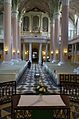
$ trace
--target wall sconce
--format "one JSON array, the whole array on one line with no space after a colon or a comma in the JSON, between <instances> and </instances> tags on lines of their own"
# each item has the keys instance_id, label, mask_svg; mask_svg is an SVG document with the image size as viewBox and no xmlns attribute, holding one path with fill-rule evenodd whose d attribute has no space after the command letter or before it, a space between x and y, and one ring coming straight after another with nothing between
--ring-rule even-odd
<instances>
[{"instance_id":1,"label":"wall sconce","mask_svg":"<svg viewBox=\"0 0 79 119\"><path fill-rule=\"evenodd\" d=\"M17 53L19 56L20 51L18 49Z\"/></svg>"},{"instance_id":2,"label":"wall sconce","mask_svg":"<svg viewBox=\"0 0 79 119\"><path fill-rule=\"evenodd\" d=\"M47 60L49 57L50 56L47 56Z\"/></svg>"},{"instance_id":3,"label":"wall sconce","mask_svg":"<svg viewBox=\"0 0 79 119\"><path fill-rule=\"evenodd\" d=\"M51 51L51 54L53 54L53 51Z\"/></svg>"},{"instance_id":4,"label":"wall sconce","mask_svg":"<svg viewBox=\"0 0 79 119\"><path fill-rule=\"evenodd\" d=\"M55 53L58 54L59 52L60 51L56 50Z\"/></svg>"},{"instance_id":5,"label":"wall sconce","mask_svg":"<svg viewBox=\"0 0 79 119\"><path fill-rule=\"evenodd\" d=\"M28 54L28 51L27 52Z\"/></svg>"},{"instance_id":6,"label":"wall sconce","mask_svg":"<svg viewBox=\"0 0 79 119\"><path fill-rule=\"evenodd\" d=\"M43 51L43 55L47 54L45 53L47 52Z\"/></svg>"},{"instance_id":7,"label":"wall sconce","mask_svg":"<svg viewBox=\"0 0 79 119\"><path fill-rule=\"evenodd\" d=\"M44 50L43 54L45 55L46 53Z\"/></svg>"},{"instance_id":8,"label":"wall sconce","mask_svg":"<svg viewBox=\"0 0 79 119\"><path fill-rule=\"evenodd\" d=\"M28 51L25 51L25 55L29 54L28 53Z\"/></svg>"},{"instance_id":9,"label":"wall sconce","mask_svg":"<svg viewBox=\"0 0 79 119\"><path fill-rule=\"evenodd\" d=\"M25 52L25 56L27 53L28 52Z\"/></svg>"},{"instance_id":10,"label":"wall sconce","mask_svg":"<svg viewBox=\"0 0 79 119\"><path fill-rule=\"evenodd\" d=\"M67 54L67 49L65 47L64 52L64 54Z\"/></svg>"},{"instance_id":11,"label":"wall sconce","mask_svg":"<svg viewBox=\"0 0 79 119\"><path fill-rule=\"evenodd\" d=\"M15 50L14 50L12 52L15 56Z\"/></svg>"},{"instance_id":12,"label":"wall sconce","mask_svg":"<svg viewBox=\"0 0 79 119\"><path fill-rule=\"evenodd\" d=\"M8 48L5 48L4 52L5 50L5 54L8 54Z\"/></svg>"},{"instance_id":13,"label":"wall sconce","mask_svg":"<svg viewBox=\"0 0 79 119\"><path fill-rule=\"evenodd\" d=\"M46 57L44 55L43 57L44 61Z\"/></svg>"}]
</instances>

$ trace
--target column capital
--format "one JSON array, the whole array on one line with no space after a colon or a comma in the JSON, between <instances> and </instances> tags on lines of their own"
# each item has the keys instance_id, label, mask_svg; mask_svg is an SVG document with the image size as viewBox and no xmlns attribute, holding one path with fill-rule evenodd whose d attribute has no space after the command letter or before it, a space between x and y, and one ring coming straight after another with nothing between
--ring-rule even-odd
<instances>
[{"instance_id":1,"label":"column capital","mask_svg":"<svg viewBox=\"0 0 79 119\"><path fill-rule=\"evenodd\" d=\"M39 44L42 45L42 43Z\"/></svg>"},{"instance_id":2,"label":"column capital","mask_svg":"<svg viewBox=\"0 0 79 119\"><path fill-rule=\"evenodd\" d=\"M4 0L4 4L5 3L11 4L12 2L12 0Z\"/></svg>"},{"instance_id":3,"label":"column capital","mask_svg":"<svg viewBox=\"0 0 79 119\"><path fill-rule=\"evenodd\" d=\"M12 16L14 16L18 15L18 10L12 10Z\"/></svg>"},{"instance_id":4,"label":"column capital","mask_svg":"<svg viewBox=\"0 0 79 119\"><path fill-rule=\"evenodd\" d=\"M59 12L56 12L54 15L54 19L57 19L59 15Z\"/></svg>"}]
</instances>

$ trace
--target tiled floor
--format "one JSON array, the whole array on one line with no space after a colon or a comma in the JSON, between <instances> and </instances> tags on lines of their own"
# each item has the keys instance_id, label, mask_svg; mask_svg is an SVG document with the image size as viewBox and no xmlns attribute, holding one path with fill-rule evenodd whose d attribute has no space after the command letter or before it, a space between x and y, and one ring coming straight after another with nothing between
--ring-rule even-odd
<instances>
[{"instance_id":1,"label":"tiled floor","mask_svg":"<svg viewBox=\"0 0 79 119\"><path fill-rule=\"evenodd\" d=\"M24 74L20 79L17 85L17 93L24 93L22 94L29 93L30 92L35 93L35 90L34 89L36 85L38 85L39 82L42 82L46 87L47 85L48 92L51 93L59 93L59 89L55 83L53 79L53 76L52 78L45 72L44 67L39 66L41 65L36 64L32 64L31 68L26 70ZM39 74L39 76L35 77L35 74Z\"/></svg>"}]
</instances>

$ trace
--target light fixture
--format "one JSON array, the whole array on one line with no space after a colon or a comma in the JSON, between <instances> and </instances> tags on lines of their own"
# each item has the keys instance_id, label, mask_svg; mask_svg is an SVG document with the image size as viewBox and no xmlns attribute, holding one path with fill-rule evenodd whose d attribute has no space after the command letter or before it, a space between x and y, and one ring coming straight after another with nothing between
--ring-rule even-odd
<instances>
[{"instance_id":1,"label":"light fixture","mask_svg":"<svg viewBox=\"0 0 79 119\"><path fill-rule=\"evenodd\" d=\"M18 54L21 52L18 50L17 53Z\"/></svg>"},{"instance_id":2,"label":"light fixture","mask_svg":"<svg viewBox=\"0 0 79 119\"><path fill-rule=\"evenodd\" d=\"M14 55L16 51L14 50L12 52Z\"/></svg>"},{"instance_id":3,"label":"light fixture","mask_svg":"<svg viewBox=\"0 0 79 119\"><path fill-rule=\"evenodd\" d=\"M46 57L44 55L43 57L44 61Z\"/></svg>"},{"instance_id":4,"label":"light fixture","mask_svg":"<svg viewBox=\"0 0 79 119\"><path fill-rule=\"evenodd\" d=\"M47 52L43 51L43 55L47 54L45 53Z\"/></svg>"},{"instance_id":5,"label":"light fixture","mask_svg":"<svg viewBox=\"0 0 79 119\"><path fill-rule=\"evenodd\" d=\"M53 54L53 51L51 51L51 54Z\"/></svg>"},{"instance_id":6,"label":"light fixture","mask_svg":"<svg viewBox=\"0 0 79 119\"><path fill-rule=\"evenodd\" d=\"M28 52L25 52L25 56L27 53Z\"/></svg>"},{"instance_id":7,"label":"light fixture","mask_svg":"<svg viewBox=\"0 0 79 119\"><path fill-rule=\"evenodd\" d=\"M47 60L49 57L50 56L47 56Z\"/></svg>"},{"instance_id":8,"label":"light fixture","mask_svg":"<svg viewBox=\"0 0 79 119\"><path fill-rule=\"evenodd\" d=\"M59 52L60 51L56 50L55 53L58 54Z\"/></svg>"},{"instance_id":9,"label":"light fixture","mask_svg":"<svg viewBox=\"0 0 79 119\"><path fill-rule=\"evenodd\" d=\"M45 55L46 53L44 50L43 54Z\"/></svg>"},{"instance_id":10,"label":"light fixture","mask_svg":"<svg viewBox=\"0 0 79 119\"><path fill-rule=\"evenodd\" d=\"M67 54L67 48L65 48L64 51L65 54Z\"/></svg>"},{"instance_id":11,"label":"light fixture","mask_svg":"<svg viewBox=\"0 0 79 119\"><path fill-rule=\"evenodd\" d=\"M4 50L7 55L8 53L8 48L5 48Z\"/></svg>"}]
</instances>

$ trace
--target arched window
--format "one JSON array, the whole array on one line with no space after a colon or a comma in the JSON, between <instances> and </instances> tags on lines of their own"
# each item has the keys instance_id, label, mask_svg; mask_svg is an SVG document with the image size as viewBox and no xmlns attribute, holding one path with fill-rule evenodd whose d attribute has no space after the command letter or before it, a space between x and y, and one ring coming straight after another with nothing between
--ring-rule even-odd
<instances>
[{"instance_id":1,"label":"arched window","mask_svg":"<svg viewBox=\"0 0 79 119\"><path fill-rule=\"evenodd\" d=\"M23 31L29 31L29 17L27 16L26 15L23 19Z\"/></svg>"},{"instance_id":2,"label":"arched window","mask_svg":"<svg viewBox=\"0 0 79 119\"><path fill-rule=\"evenodd\" d=\"M43 19L43 30L44 32L48 32L48 19L49 18L45 17Z\"/></svg>"},{"instance_id":3,"label":"arched window","mask_svg":"<svg viewBox=\"0 0 79 119\"><path fill-rule=\"evenodd\" d=\"M75 33L76 33L75 27L72 20L70 18L69 21L68 34L69 40L73 38Z\"/></svg>"},{"instance_id":4,"label":"arched window","mask_svg":"<svg viewBox=\"0 0 79 119\"><path fill-rule=\"evenodd\" d=\"M79 35L79 19L78 17L77 26L77 35Z\"/></svg>"},{"instance_id":5,"label":"arched window","mask_svg":"<svg viewBox=\"0 0 79 119\"><path fill-rule=\"evenodd\" d=\"M39 17L38 16L34 16L33 18L33 22L32 29L34 31L39 31Z\"/></svg>"}]
</instances>

